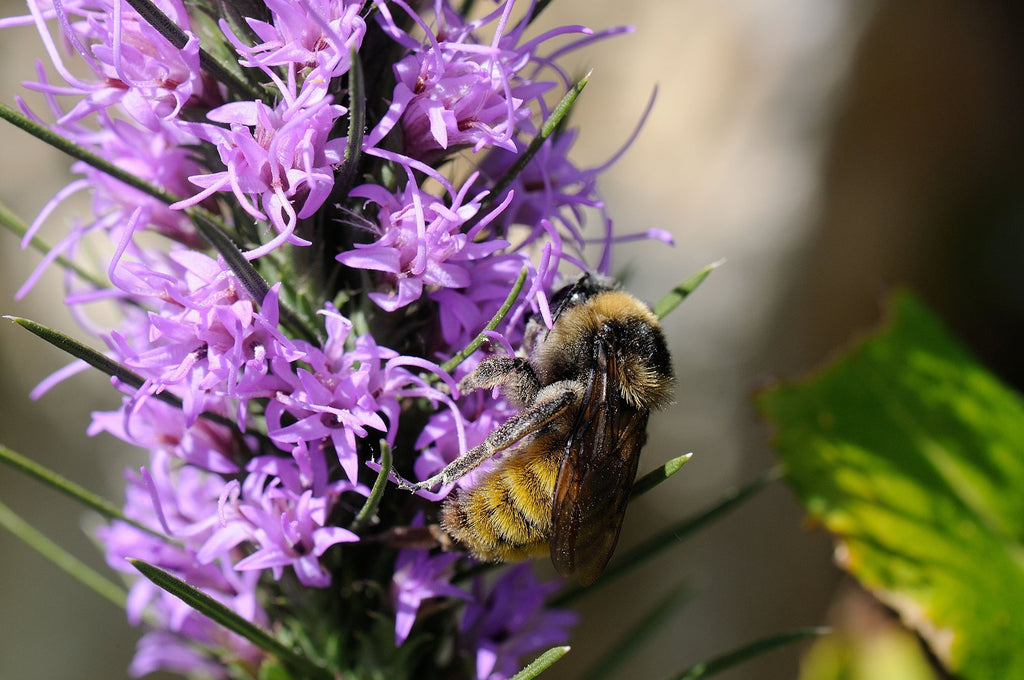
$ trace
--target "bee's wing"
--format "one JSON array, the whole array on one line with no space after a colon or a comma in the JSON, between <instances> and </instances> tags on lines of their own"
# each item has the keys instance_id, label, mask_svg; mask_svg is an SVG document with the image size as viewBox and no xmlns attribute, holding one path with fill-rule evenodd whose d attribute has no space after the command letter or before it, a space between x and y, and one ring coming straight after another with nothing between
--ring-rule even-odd
<instances>
[{"instance_id":1,"label":"bee's wing","mask_svg":"<svg viewBox=\"0 0 1024 680\"><path fill-rule=\"evenodd\" d=\"M596 370L588 382L587 393L568 439L556 482L552 512L551 560L563 577L575 573L580 583L586 585L593 583L603 570L611 556L617 542L645 438L649 411L632 407L620 398L618 391L619 370L613 354L601 342L597 349Z\"/></svg>"}]
</instances>

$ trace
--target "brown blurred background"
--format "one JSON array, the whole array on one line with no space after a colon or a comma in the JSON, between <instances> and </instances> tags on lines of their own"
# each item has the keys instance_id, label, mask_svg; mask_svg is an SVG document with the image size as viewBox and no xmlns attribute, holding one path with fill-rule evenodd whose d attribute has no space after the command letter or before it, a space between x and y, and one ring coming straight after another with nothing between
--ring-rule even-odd
<instances>
[{"instance_id":1,"label":"brown blurred background","mask_svg":"<svg viewBox=\"0 0 1024 680\"><path fill-rule=\"evenodd\" d=\"M640 138L601 183L612 214L622 232L661 227L676 234L674 250L637 243L621 250L618 261L634 292L650 301L703 265L724 257L728 261L666 323L679 377L678 405L654 418L644 468L689 450L696 455L676 480L642 499L630 512L620 550L712 502L731 486L772 466L765 430L750 405L750 392L775 377L804 373L877 319L881 301L894 285L908 285L931 303L988 364L1016 385L1024 381L1024 274L1020 254L1024 248L1024 9L1010 1L693 0L689 2L558 0L543 17L547 24L634 25L637 31L570 57L570 71L595 70L575 117L583 129L576 156L582 165L602 163L626 139L654 86L659 89L655 108ZM843 578L831 563L828 537L801 527L802 512L778 483L725 519L628 578L586 599L573 651L550 675L575 678L678 583L688 583L694 594L620 677L659 679L755 637L825 621ZM4 533L0 535L0 678L89 678L125 676L135 637L120 613ZM120 467L137 459L111 439L84 437L90 410L115 406L111 390L96 376L74 377L34 404L26 393L65 359L13 326L0 323L0 441L117 500ZM0 126L0 199L27 220L68 180L65 161L10 126ZM0 498L78 555L103 565L83 530L79 507L5 469L0 469ZM30 317L68 331L75 329L61 308L59 277L51 276L21 303L11 296L40 258L0 233L0 312ZM10 29L0 38L0 96L8 105L43 53L33 30ZM768 655L721 676L730 680L797 677L800 647ZM69 219L73 209L50 219L51 239ZM21 14L22 4L0 0L0 15Z\"/></svg>"}]
</instances>

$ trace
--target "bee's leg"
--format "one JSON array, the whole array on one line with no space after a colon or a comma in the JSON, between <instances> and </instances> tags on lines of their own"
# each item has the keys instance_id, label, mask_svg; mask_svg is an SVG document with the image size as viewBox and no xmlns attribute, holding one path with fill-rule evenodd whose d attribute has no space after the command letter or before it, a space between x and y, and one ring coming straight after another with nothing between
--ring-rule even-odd
<instances>
[{"instance_id":1,"label":"bee's leg","mask_svg":"<svg viewBox=\"0 0 1024 680\"><path fill-rule=\"evenodd\" d=\"M537 399L531 407L511 417L487 437L485 441L450 463L437 474L421 482L412 484L399 477L398 487L410 491L425 490L454 482L500 451L507 449L521 439L549 423L582 398L583 387L580 383L566 380L554 383L545 387L537 393Z\"/></svg>"},{"instance_id":2,"label":"bee's leg","mask_svg":"<svg viewBox=\"0 0 1024 680\"><path fill-rule=\"evenodd\" d=\"M466 394L475 390L500 386L507 400L514 405L521 408L534 403L541 388L540 383L532 366L524 358L503 356L484 359L474 370L460 381L458 387L460 393Z\"/></svg>"}]
</instances>

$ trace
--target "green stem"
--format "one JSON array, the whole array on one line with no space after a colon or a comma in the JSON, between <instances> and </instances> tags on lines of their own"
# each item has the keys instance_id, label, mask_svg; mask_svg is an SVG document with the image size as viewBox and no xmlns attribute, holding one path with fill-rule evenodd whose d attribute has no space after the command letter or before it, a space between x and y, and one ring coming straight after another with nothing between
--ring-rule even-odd
<instances>
[{"instance_id":1,"label":"green stem","mask_svg":"<svg viewBox=\"0 0 1024 680\"><path fill-rule=\"evenodd\" d=\"M521 271L508 295L502 305L480 333L476 336L472 342L446 362L439 367L446 373L450 373L483 344L486 339L485 333L495 329L510 311L512 306L519 295L524 284L528 271L525 266Z\"/></svg>"},{"instance_id":2,"label":"green stem","mask_svg":"<svg viewBox=\"0 0 1024 680\"><path fill-rule=\"evenodd\" d=\"M387 486L388 477L392 468L392 455L391 448L384 439L380 441L381 452L381 468L375 481L368 498L356 516L350 528L354 532L364 527L374 515L381 501Z\"/></svg>"}]
</instances>

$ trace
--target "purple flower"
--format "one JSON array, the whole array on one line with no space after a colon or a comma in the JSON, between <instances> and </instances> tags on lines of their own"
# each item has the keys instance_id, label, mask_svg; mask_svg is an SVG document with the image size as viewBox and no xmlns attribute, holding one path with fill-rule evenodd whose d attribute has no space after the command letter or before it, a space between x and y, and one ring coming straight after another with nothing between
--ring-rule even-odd
<instances>
[{"instance_id":1,"label":"purple flower","mask_svg":"<svg viewBox=\"0 0 1024 680\"><path fill-rule=\"evenodd\" d=\"M400 647L407 638L415 620L418 609L424 600L439 597L469 598L469 594L450 583L452 572L451 568L461 557L455 553L444 553L433 555L428 550L410 549L399 550L395 565L391 588L391 596L396 615L395 634L395 644ZM418 528L423 525L421 513L410 525Z\"/></svg>"},{"instance_id":2,"label":"purple flower","mask_svg":"<svg viewBox=\"0 0 1024 680\"><path fill-rule=\"evenodd\" d=\"M474 583L473 598L467 606L460 625L467 647L475 651L477 679L482 680L503 680L517 673L530 655L567 642L570 628L577 622L578 616L572 611L545 609L545 602L549 595L560 587L558 582L540 583L534 578L529 562L507 569L489 588L479 576Z\"/></svg>"},{"instance_id":3,"label":"purple flower","mask_svg":"<svg viewBox=\"0 0 1024 680\"><path fill-rule=\"evenodd\" d=\"M312 489L297 488L274 475L283 466L295 467L295 462L285 462L278 458L260 457L250 462L244 482L232 481L225 486L219 502L219 526L197 553L199 562L207 562L226 554L243 542L254 544L257 549L235 563L235 569L245 571L269 569L277 580L281 578L285 566L291 567L302 584L320 588L330 585L330 575L323 567L319 559L330 547L339 543L357 541L358 537L347 529L327 524L336 499L344 492L355 491L365 496L369 490L346 482L337 482L328 487L324 495L314 496ZM294 468L289 476L295 481L300 477Z\"/></svg>"},{"instance_id":4,"label":"purple flower","mask_svg":"<svg viewBox=\"0 0 1024 680\"><path fill-rule=\"evenodd\" d=\"M146 399L140 403L126 397L122 409L112 412L93 412L88 434L93 435L106 432L126 442L153 452L162 452L200 469L222 474L234 474L239 468L234 459L234 448L233 433L226 427L201 418L188 426L184 413L179 409L153 398Z\"/></svg>"},{"instance_id":5,"label":"purple flower","mask_svg":"<svg viewBox=\"0 0 1024 680\"><path fill-rule=\"evenodd\" d=\"M222 262L193 251L171 252L168 273L152 270L138 264L124 263L123 277L115 277L123 287L147 299L161 301L157 309L145 316L139 326L132 329L135 346L121 333L112 334L111 342L123 363L146 377L149 384L141 390L143 394L172 387L183 397L185 413L192 423L203 410L220 410L227 399L237 402L236 415L240 427L244 427L248 401L260 397L269 397L287 386L286 381L270 372L271 364L284 365L303 357L304 353L278 329L278 285L270 290L258 311L236 277Z\"/></svg>"},{"instance_id":6,"label":"purple flower","mask_svg":"<svg viewBox=\"0 0 1024 680\"><path fill-rule=\"evenodd\" d=\"M182 49L175 48L157 31L128 6L102 0L45 3L29 0L29 8L59 75L67 82L68 87L56 88L46 83L26 84L29 88L56 95L75 95L81 98L78 104L61 119L62 124L78 120L116 105L136 121L152 131L159 129L161 122L174 119L184 107L194 103L208 105L219 96L214 88L205 83L199 68L199 42L193 35ZM94 79L80 79L64 66L61 56L49 38L44 18L57 16L68 29L64 35L93 72ZM183 3L178 0L157 0L155 5L177 25L188 31L191 21Z\"/></svg>"},{"instance_id":7,"label":"purple flower","mask_svg":"<svg viewBox=\"0 0 1024 680\"><path fill-rule=\"evenodd\" d=\"M357 481L360 461L356 441L368 437L368 429L384 432L388 426L380 415L381 407L376 398L389 396L380 391L380 382L375 374L380 370L380 358L388 359L396 354L389 351L380 352L369 337L363 341L364 351L346 352L342 350L351 328L351 323L333 312L329 317L332 321L333 332L324 350L308 346L306 358L311 370L299 367L287 377L288 387L279 391L267 407L266 414L269 435L276 444L285 450L324 440L330 441L346 475L353 482ZM376 390L370 387L375 382Z\"/></svg>"},{"instance_id":8,"label":"purple flower","mask_svg":"<svg viewBox=\"0 0 1024 680\"><path fill-rule=\"evenodd\" d=\"M570 130L548 139L526 166L515 178L510 186L514 196L507 210L495 220L494 227L508 234L514 225L532 225L532 232L522 241L531 242L544 235L542 220L549 220L559 225L581 253L584 246L582 227L585 221L585 209L599 210L603 221L609 220L604 210L604 204L597 191L596 180L599 168L583 170L576 167L567 155L577 136L577 131ZM485 176L496 181L517 161L519 155L495 148L482 161L480 167Z\"/></svg>"},{"instance_id":9,"label":"purple flower","mask_svg":"<svg viewBox=\"0 0 1024 680\"><path fill-rule=\"evenodd\" d=\"M112 379L124 396L120 410L94 414L89 434L105 432L142 448L147 465L125 474L125 515L154 532L117 520L97 531L109 564L129 581L128 619L153 625L139 642L131 673L165 670L218 677L266 676L263 653L136 574L125 558L140 558L195 586L250 621L292 640L327 643L320 659L334 676L377 670L359 652L392 636L352 624L369 616L336 599L358 590L356 602L395 613L394 641L411 660L422 647L415 621L431 598L458 598L442 607L446 650L475 660L478 678L508 678L527 656L566 639L575 615L543 606L556 584L539 584L524 564L464 591L450 582L469 557L393 545L403 527L423 525L424 499L370 492L378 441L392 452L398 468L426 478L484 439L515 411L500 395L483 391L454 400L457 382L489 352L514 352L530 319L551 325L550 291L575 269L589 270L585 256L595 242L605 249L597 268L607 272L614 236L595 184L598 168L580 169L568 159L575 132L559 131L500 195L495 188L549 115L547 96L572 84L555 60L563 53L611 34L570 25L527 37L537 1L497 0L484 16L469 20L447 0L280 0L235 4L216 26L196 3L156 0L157 8L186 33L180 49L126 4L109 0L29 0L30 16L0 22L0 26L35 23L63 84L50 83L42 67L33 88L43 94L54 132L180 200L169 204L80 162L73 167L80 177L48 203L28 233L26 244L61 201L77 191L91 191L92 215L74 224L20 291L61 255L75 259L98 238L113 255L91 270L106 272L110 285L68 274L68 304L84 328L107 343L107 355L143 380ZM525 267L525 284L486 344L450 373L441 367L481 332ZM72 75L49 34L54 18L71 50L85 60L85 77ZM122 312L112 325L95 323L88 312L100 300ZM361 150L346 162L348 128L365 124ZM353 88L357 64L366 75L364 102ZM260 277L269 284L262 300L249 294ZM595 234L584 231L589 212L602 222ZM199 231L193 220L203 210L215 216ZM44 386L85 366L80 362L61 371ZM218 63L238 77L220 84ZM471 485L491 462L457 482ZM377 513L353 522L364 506Z\"/></svg>"},{"instance_id":10,"label":"purple flower","mask_svg":"<svg viewBox=\"0 0 1024 680\"><path fill-rule=\"evenodd\" d=\"M154 672L163 671L172 673L189 674L218 679L229 677L228 670L222 661L211 657L187 638L178 633L161 630L146 632L138 641L135 654L128 670L131 677L142 677Z\"/></svg>"},{"instance_id":11,"label":"purple flower","mask_svg":"<svg viewBox=\"0 0 1024 680\"><path fill-rule=\"evenodd\" d=\"M670 233L656 229L634 235L614 237L610 218L597 188L596 180L599 174L615 163L630 146L649 112L648 108L633 134L611 158L596 167L580 169L568 157L578 134L578 130L568 130L546 140L537 153L513 180L508 190L514 195L507 209L495 219L492 226L500 234L512 234L517 225L530 225L529 233L517 241L516 248L523 248L544 237L559 241L563 235L569 239L574 257L584 261L584 248L590 243L600 243L603 250L597 270L605 275L611 271L610 248L615 242L643 238L652 238L672 245L673 241ZM502 149L493 149L480 163L479 168L487 180L498 181L516 162L519 156ZM600 237L585 238L583 232L588 212L596 212L605 231ZM549 225L557 225L557 231L553 233Z\"/></svg>"},{"instance_id":12,"label":"purple flower","mask_svg":"<svg viewBox=\"0 0 1024 680\"><path fill-rule=\"evenodd\" d=\"M132 580L127 607L129 622L140 624L144 610L160 629L173 632L174 643L162 649L153 642L166 640L163 633L155 633L138 647L131 671L139 676L158 669L183 671L212 670L186 641L190 640L227 649L242 662L255 665L263 656L259 649L196 612L137 573L125 558L142 559L199 588L250 621L265 625L266 615L258 603L255 591L259 574L236 572L228 562L201 563L196 557L198 548L213 532L218 500L224 488L224 479L197 467L173 465L171 456L159 450L152 454L150 466L137 473L127 472L125 515L159 532L166 532L179 542L169 542L120 521L97 529L97 537L105 548L108 566L124 573Z\"/></svg>"},{"instance_id":13,"label":"purple flower","mask_svg":"<svg viewBox=\"0 0 1024 680\"><path fill-rule=\"evenodd\" d=\"M471 280L467 269L472 261L484 258L507 246L507 242L499 239L476 242L474 238L487 223L505 207L501 205L493 210L472 229L463 232L463 225L479 212L484 192L467 201L466 197L476 178L475 173L466 181L458 193L452 192L451 205L423 191L414 181L410 171L410 180L400 194L392 194L379 185L364 185L351 190L350 196L364 198L376 206L378 240L369 244L356 244L354 249L337 255L337 260L350 267L384 272L387 290L371 292L368 296L384 310L393 311L423 297L424 286L443 288L466 288Z\"/></svg>"},{"instance_id":14,"label":"purple flower","mask_svg":"<svg viewBox=\"0 0 1024 680\"><path fill-rule=\"evenodd\" d=\"M360 13L364 4L362 0L310 0L296 3L283 0L267 0L266 5L271 17L270 22L247 18L246 22L261 42L251 46L236 37L225 20L220 21L221 27L243 59L243 66L259 67L269 74L274 66L287 66L315 73L315 77L327 80L344 75L350 68L350 53L359 49L366 31L366 25Z\"/></svg>"},{"instance_id":15,"label":"purple flower","mask_svg":"<svg viewBox=\"0 0 1024 680\"><path fill-rule=\"evenodd\" d=\"M216 146L226 170L189 176L190 181L203 190L190 198L174 204L171 208L180 208L196 204L218 192L231 191L242 209L257 220L269 220L277 235L246 254L251 259L265 255L287 242L296 245L310 245L309 241L295 235L297 220L311 216L324 204L334 184L334 170L343 160L346 138L328 138L336 120L346 112L344 108L333 104L322 88L311 88L299 95L292 87L278 106L272 109L261 101L228 103L208 113L209 120L230 125L228 129L207 123L191 127L197 136Z\"/></svg>"},{"instance_id":16,"label":"purple flower","mask_svg":"<svg viewBox=\"0 0 1024 680\"><path fill-rule=\"evenodd\" d=\"M554 83L533 78L547 61L534 55L535 48L550 37L567 32L592 33L583 27L568 27L541 36L527 43L519 44L527 22L508 27L515 0L508 0L487 16L467 23L445 3L435 3L436 27L431 28L403 2L396 0L394 4L404 9L427 36L424 44L400 28L383 3L378 3L383 29L399 42L413 51L395 65L396 86L391 121L400 116L406 155L429 162L456 148L470 146L474 152L491 146L516 152L515 135L519 129L533 129L530 118L541 97ZM492 23L494 32L489 44L482 43L475 34ZM382 128L369 138L375 140L384 135Z\"/></svg>"}]
</instances>

